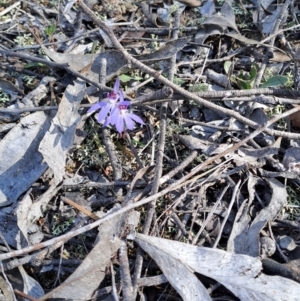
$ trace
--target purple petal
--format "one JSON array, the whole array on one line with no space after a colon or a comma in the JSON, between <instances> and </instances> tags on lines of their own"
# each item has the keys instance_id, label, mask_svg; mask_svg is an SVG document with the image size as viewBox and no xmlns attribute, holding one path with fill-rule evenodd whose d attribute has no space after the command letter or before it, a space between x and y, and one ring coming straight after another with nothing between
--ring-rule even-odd
<instances>
[{"instance_id":1,"label":"purple petal","mask_svg":"<svg viewBox=\"0 0 300 301\"><path fill-rule=\"evenodd\" d=\"M115 125L117 120L118 120L120 113L119 109L117 108L119 107L114 107L114 108L111 113L110 119L110 123L113 125Z\"/></svg>"},{"instance_id":2,"label":"purple petal","mask_svg":"<svg viewBox=\"0 0 300 301\"><path fill-rule=\"evenodd\" d=\"M103 107L97 116L97 121L100 123L106 118L111 108L112 107L108 104L104 107Z\"/></svg>"},{"instance_id":3,"label":"purple petal","mask_svg":"<svg viewBox=\"0 0 300 301\"><path fill-rule=\"evenodd\" d=\"M129 130L133 130L135 126L135 124L133 120L127 115L125 115L124 118L126 126Z\"/></svg>"},{"instance_id":4,"label":"purple petal","mask_svg":"<svg viewBox=\"0 0 300 301\"><path fill-rule=\"evenodd\" d=\"M120 80L121 79L117 78L115 83L114 86L114 92L117 93L118 93L120 85Z\"/></svg>"},{"instance_id":5,"label":"purple petal","mask_svg":"<svg viewBox=\"0 0 300 301\"><path fill-rule=\"evenodd\" d=\"M115 125L118 132L121 133L124 131L124 121L121 115L115 120Z\"/></svg>"},{"instance_id":6,"label":"purple petal","mask_svg":"<svg viewBox=\"0 0 300 301\"><path fill-rule=\"evenodd\" d=\"M123 102L124 100L124 95L122 90L120 90L119 94L120 98L120 102Z\"/></svg>"},{"instance_id":7,"label":"purple petal","mask_svg":"<svg viewBox=\"0 0 300 301\"><path fill-rule=\"evenodd\" d=\"M131 102L129 101L120 101L118 104L119 107L121 105L126 106L130 106Z\"/></svg>"},{"instance_id":8,"label":"purple petal","mask_svg":"<svg viewBox=\"0 0 300 301\"><path fill-rule=\"evenodd\" d=\"M109 125L110 123L111 125L111 116L108 116L103 124L103 127L105 127Z\"/></svg>"},{"instance_id":9,"label":"purple petal","mask_svg":"<svg viewBox=\"0 0 300 301\"><path fill-rule=\"evenodd\" d=\"M142 124L143 126L144 124L144 123L142 119L138 116L132 113L127 113L126 115L130 117L132 119L138 123Z\"/></svg>"},{"instance_id":10,"label":"purple petal","mask_svg":"<svg viewBox=\"0 0 300 301\"><path fill-rule=\"evenodd\" d=\"M103 103L104 102L99 102L91 106L91 108L86 112L89 113L93 112L99 109L104 106Z\"/></svg>"}]
</instances>

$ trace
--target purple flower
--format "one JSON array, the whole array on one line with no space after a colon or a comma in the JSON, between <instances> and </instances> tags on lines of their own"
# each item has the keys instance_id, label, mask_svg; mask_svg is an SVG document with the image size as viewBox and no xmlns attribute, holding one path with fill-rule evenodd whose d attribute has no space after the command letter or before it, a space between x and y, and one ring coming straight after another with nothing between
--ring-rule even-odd
<instances>
[{"instance_id":1,"label":"purple flower","mask_svg":"<svg viewBox=\"0 0 300 301\"><path fill-rule=\"evenodd\" d=\"M109 123L116 126L117 132L121 133L126 129L133 130L135 126L135 122L139 123L143 125L144 123L142 119L138 116L132 113L128 110L128 106L130 105L130 101L124 101L124 97L122 91L120 91L120 99L121 101L116 105L111 114L111 116L109 116L107 120L107 124Z\"/></svg>"},{"instance_id":2,"label":"purple flower","mask_svg":"<svg viewBox=\"0 0 300 301\"><path fill-rule=\"evenodd\" d=\"M97 116L97 120L100 124L101 123L107 118L109 113L114 109L119 98L119 96L120 90L119 92L120 81L118 77L117 79L114 86L114 90L110 92L107 93L107 97L106 101L99 102L93 105L88 111L88 113L94 112L100 109L100 111ZM106 121L105 120L104 124L106 123L106 125L107 125Z\"/></svg>"},{"instance_id":3,"label":"purple flower","mask_svg":"<svg viewBox=\"0 0 300 301\"><path fill-rule=\"evenodd\" d=\"M130 106L130 101L124 101L123 91L119 89L120 85L120 81L117 77L114 87L113 91L107 93L107 97L105 101L99 102L93 105L88 111L88 113L94 112L100 110L97 116L97 122L102 123L104 127L110 124L115 126L118 132L121 133L127 129L132 130L135 126L135 122L142 124L144 124L143 120L138 116L132 113L128 109L129 104Z\"/></svg>"}]
</instances>

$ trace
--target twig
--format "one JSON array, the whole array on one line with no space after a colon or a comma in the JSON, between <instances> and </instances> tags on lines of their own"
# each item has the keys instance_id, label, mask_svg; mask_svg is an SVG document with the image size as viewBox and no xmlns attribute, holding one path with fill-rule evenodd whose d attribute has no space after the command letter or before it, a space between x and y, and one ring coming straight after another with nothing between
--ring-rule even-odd
<instances>
[{"instance_id":1,"label":"twig","mask_svg":"<svg viewBox=\"0 0 300 301\"><path fill-rule=\"evenodd\" d=\"M210 220L212 216L215 212L216 208L218 207L221 202L223 198L223 197L228 189L230 185L228 184L222 191L222 192L218 199L209 213L206 219L202 224L200 229L196 235L193 239L192 243L194 246L197 242L199 238L206 226Z\"/></svg>"},{"instance_id":2,"label":"twig","mask_svg":"<svg viewBox=\"0 0 300 301\"><path fill-rule=\"evenodd\" d=\"M90 188L94 188L115 187L126 186L130 184L132 182L130 181L115 181L113 182L104 183L98 182L91 182L75 184L70 184L72 185L67 184L63 184L63 188L66 189L73 189Z\"/></svg>"},{"instance_id":3,"label":"twig","mask_svg":"<svg viewBox=\"0 0 300 301\"><path fill-rule=\"evenodd\" d=\"M160 124L159 139L158 143L156 160L154 177L152 185L151 194L152 195L156 194L159 189L159 182L162 176L164 154L166 135L167 117L167 113L168 103L166 102L162 104L160 111ZM140 277L142 268L143 256L143 252L140 247L136 257L135 272L134 270L133 281L134 299L136 299L137 292L138 286L137 281ZM145 220L142 231L143 234L149 234L150 228L156 209L156 200L154 200L148 204L146 219ZM176 53L170 60L170 68L169 72L168 77L171 82L173 81L176 64ZM180 13L178 9L175 14L174 26L179 28L180 22ZM172 34L173 39L178 39L178 30L174 30Z\"/></svg>"},{"instance_id":4,"label":"twig","mask_svg":"<svg viewBox=\"0 0 300 301\"><path fill-rule=\"evenodd\" d=\"M120 269L120 273L122 285L122 293L123 299L121 300L128 301L134 301L135 299L133 292L132 281L131 281L129 265L127 250L126 242L122 240L121 246L118 252L119 256Z\"/></svg>"},{"instance_id":5,"label":"twig","mask_svg":"<svg viewBox=\"0 0 300 301\"><path fill-rule=\"evenodd\" d=\"M294 0L286 0L285 4L283 5L281 9L281 13L280 17L276 19L275 24L275 25L271 34L272 36L269 43L270 47L273 47L274 45L275 40L276 36L280 33L278 31L281 24L283 20L285 14L287 14L288 8L293 1ZM269 58L267 54L257 74L254 85L256 87L258 87L260 83L264 73L267 65L269 61Z\"/></svg>"},{"instance_id":6,"label":"twig","mask_svg":"<svg viewBox=\"0 0 300 301\"><path fill-rule=\"evenodd\" d=\"M64 244L62 244L60 248L60 255L58 269L55 281L52 287L53 288L57 286L57 283L61 282L60 281L60 276L62 259L64 247Z\"/></svg>"},{"instance_id":7,"label":"twig","mask_svg":"<svg viewBox=\"0 0 300 301\"><path fill-rule=\"evenodd\" d=\"M0 17L4 16L6 14L21 4L21 2L19 1L11 5L2 11L0 13Z\"/></svg>"},{"instance_id":8,"label":"twig","mask_svg":"<svg viewBox=\"0 0 300 301\"><path fill-rule=\"evenodd\" d=\"M14 292L21 297L31 301L39 301L39 300L33 297L29 296L30 295L23 293L25 292L22 292L17 289L15 289Z\"/></svg>"},{"instance_id":9,"label":"twig","mask_svg":"<svg viewBox=\"0 0 300 301\"><path fill-rule=\"evenodd\" d=\"M113 177L115 181L121 180L122 178L122 167L117 156L117 155L114 144L112 143L110 135L110 130L107 128L103 128L102 132L103 140L103 144L105 145L106 151L109 157L111 165L112 165L113 169ZM105 83L106 73L107 63L106 59L101 59L100 68L100 84L101 84ZM122 196L122 188L118 187L120 188L115 189L115 192L117 196Z\"/></svg>"},{"instance_id":10,"label":"twig","mask_svg":"<svg viewBox=\"0 0 300 301\"><path fill-rule=\"evenodd\" d=\"M67 198L62 196L61 198L63 202L64 202L70 205L78 210L88 216L95 221L99 219L99 217L86 209L82 206Z\"/></svg>"},{"instance_id":11,"label":"twig","mask_svg":"<svg viewBox=\"0 0 300 301\"><path fill-rule=\"evenodd\" d=\"M239 188L241 181L240 179L239 181L236 185L233 192L232 196L231 201L228 208L227 207L226 216L224 218L217 237L212 248L216 248L218 244L222 234L224 228L231 211L231 210L236 199L236 196L240 187Z\"/></svg>"},{"instance_id":12,"label":"twig","mask_svg":"<svg viewBox=\"0 0 300 301\"><path fill-rule=\"evenodd\" d=\"M257 88L259 89L241 90L233 90L217 91L195 92L193 94L199 97L207 99L207 98L212 99L220 99L234 97L244 97L258 95L282 96L287 97L296 97L294 98L300 97L300 91L294 90L275 88ZM158 92L148 95L144 95L137 98L131 103L135 105L144 103L149 101L161 99L165 99L169 98L171 99L167 101L178 99L186 98L184 95L175 94L171 97L172 88L166 87L162 89L170 88L170 92L162 94L155 94Z\"/></svg>"},{"instance_id":13,"label":"twig","mask_svg":"<svg viewBox=\"0 0 300 301\"><path fill-rule=\"evenodd\" d=\"M9 280L8 279L3 267L3 263L1 261L0 264L1 272L10 289L12 294L13 300L16 301L17 301L13 288Z\"/></svg>"},{"instance_id":14,"label":"twig","mask_svg":"<svg viewBox=\"0 0 300 301\"><path fill-rule=\"evenodd\" d=\"M199 152L195 151L196 150L192 151L190 155L176 167L170 171L170 172L160 178L159 183L161 185L165 183L171 179L180 171L181 171L185 168L197 157L198 153Z\"/></svg>"},{"instance_id":15,"label":"twig","mask_svg":"<svg viewBox=\"0 0 300 301\"><path fill-rule=\"evenodd\" d=\"M115 279L115 273L113 268L113 264L111 263L110 267L111 271L112 287L112 295L114 299L114 301L119 301L119 297L118 296L116 284Z\"/></svg>"}]
</instances>

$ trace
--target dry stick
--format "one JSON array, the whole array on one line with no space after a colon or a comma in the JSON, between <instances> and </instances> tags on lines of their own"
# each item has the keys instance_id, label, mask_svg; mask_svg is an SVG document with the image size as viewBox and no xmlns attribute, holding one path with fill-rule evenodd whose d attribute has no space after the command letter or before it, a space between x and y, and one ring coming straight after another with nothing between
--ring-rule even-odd
<instances>
[{"instance_id":1,"label":"dry stick","mask_svg":"<svg viewBox=\"0 0 300 301\"><path fill-rule=\"evenodd\" d=\"M228 98L223 98L222 101L227 101L240 102L258 102L264 104L278 105L283 104L300 104L300 100L298 99L281 98L277 97L273 97L257 96L251 96L249 97Z\"/></svg>"},{"instance_id":2,"label":"dry stick","mask_svg":"<svg viewBox=\"0 0 300 301\"><path fill-rule=\"evenodd\" d=\"M223 220L219 233L216 239L212 248L216 248L218 244L222 234L224 228L229 216L234 203L236 198L237 193L240 188L240 186L241 180L239 180L234 189L232 196L231 201L228 208L227 207L226 215Z\"/></svg>"},{"instance_id":3,"label":"dry stick","mask_svg":"<svg viewBox=\"0 0 300 301\"><path fill-rule=\"evenodd\" d=\"M111 140L110 135L110 130L107 128L103 128L102 132L103 136L103 141L112 166L113 168L113 175L114 181L117 181L122 179L122 167L120 163L119 159L116 153L115 147ZM107 62L106 59L101 59L100 68L100 84L101 84L105 83L106 75ZM114 189L117 196L122 196L122 188L119 187Z\"/></svg>"},{"instance_id":4,"label":"dry stick","mask_svg":"<svg viewBox=\"0 0 300 301\"><path fill-rule=\"evenodd\" d=\"M216 91L196 92L192 94L202 98L217 99L227 98L232 97L244 97L256 95L284 96L287 97L300 97L300 91L284 89L272 88L257 88L259 89L241 90L234 90ZM148 102L159 99L164 99L169 98L174 100L177 99L187 98L175 93L172 97L172 89L168 87L164 87L163 89L170 89L166 93L161 90L149 95L150 94L137 97L132 103L133 105L141 104L145 102Z\"/></svg>"},{"instance_id":5,"label":"dry stick","mask_svg":"<svg viewBox=\"0 0 300 301\"><path fill-rule=\"evenodd\" d=\"M122 286L122 296L124 301L133 301L137 299L134 296L133 288L130 273L129 263L126 242L122 240L121 246L118 252L119 257L120 271L120 275Z\"/></svg>"},{"instance_id":6,"label":"dry stick","mask_svg":"<svg viewBox=\"0 0 300 301\"><path fill-rule=\"evenodd\" d=\"M228 56L217 59L208 59L206 60L206 64L213 63L217 63L224 62L229 60L233 57L243 52L244 52L246 47L242 47L236 50L235 50L230 54ZM205 60L203 59L199 60L197 60L188 62L182 61L184 62L179 62L176 66L178 67L184 65L201 64L203 64Z\"/></svg>"},{"instance_id":7,"label":"dry stick","mask_svg":"<svg viewBox=\"0 0 300 301\"><path fill-rule=\"evenodd\" d=\"M281 14L279 18L275 20L275 25L272 31L271 35L276 35L272 37L269 43L270 47L273 47L276 37L278 34L279 27L281 24L283 20L285 14L287 13L289 5L295 0L286 0L285 4L282 6L281 10ZM254 86L257 87L259 86L263 75L265 71L267 65L269 61L269 59L268 55L266 55L262 64L260 67L260 69L257 74L255 81ZM269 49L266 50L269 51Z\"/></svg>"},{"instance_id":8,"label":"dry stick","mask_svg":"<svg viewBox=\"0 0 300 301\"><path fill-rule=\"evenodd\" d=\"M104 183L96 182L91 182L75 184L64 184L63 182L63 188L67 189L71 189L90 188L110 188L122 186L126 186L130 184L132 182L130 181L115 181L113 182Z\"/></svg>"},{"instance_id":9,"label":"dry stick","mask_svg":"<svg viewBox=\"0 0 300 301\"><path fill-rule=\"evenodd\" d=\"M16 289L13 291L19 296L26 299L26 300L35 301L39 301L39 300L26 294L23 292Z\"/></svg>"},{"instance_id":10,"label":"dry stick","mask_svg":"<svg viewBox=\"0 0 300 301\"><path fill-rule=\"evenodd\" d=\"M30 255L28 255L19 259L14 259L7 263L5 268L8 270L10 270L17 267L18 266L26 264L30 262L34 262L34 265L37 266L41 265L45 257L50 255L53 252L64 244L64 242L60 242L58 243L53 245L46 249L44 249L41 251L37 253L34 253Z\"/></svg>"},{"instance_id":11,"label":"dry stick","mask_svg":"<svg viewBox=\"0 0 300 301\"><path fill-rule=\"evenodd\" d=\"M114 301L119 301L119 299L116 285L115 276L115 272L113 268L113 264L111 263L110 267L111 271L111 275L112 287L112 294Z\"/></svg>"},{"instance_id":12,"label":"dry stick","mask_svg":"<svg viewBox=\"0 0 300 301\"><path fill-rule=\"evenodd\" d=\"M255 95L247 97L226 98L225 97L221 99L219 98L214 98L210 100L213 101L223 101L244 102L257 102L259 103L269 105L267 104L273 105L290 104L294 104L298 105L300 104L300 100L298 99L282 98L269 96L269 97L262 95ZM168 102L173 101L178 97L174 96L176 97L169 99L160 99L152 100L151 102L135 103L137 102L133 103L137 106L143 106L145 107L149 105L158 104L164 102Z\"/></svg>"},{"instance_id":13,"label":"dry stick","mask_svg":"<svg viewBox=\"0 0 300 301\"><path fill-rule=\"evenodd\" d=\"M108 220L118 215L126 212L137 207L144 205L164 195L169 192L179 188L185 185L187 180L210 164L211 164L222 158L222 157L231 153L235 151L240 147L244 145L251 139L252 139L262 132L268 127L279 120L299 111L300 109L300 105L280 115L274 117L263 126L257 129L247 137L233 146L229 148L221 153L208 159L204 162L200 164L190 172L190 173L163 190L153 195L135 203L131 203L117 211L111 213L106 215L97 221L68 233L44 242L18 250L2 254L0 254L0 261L11 258L11 257L23 255L60 242L65 242L73 237L81 234L93 229ZM198 175L198 177L202 175Z\"/></svg>"},{"instance_id":14,"label":"dry stick","mask_svg":"<svg viewBox=\"0 0 300 301\"><path fill-rule=\"evenodd\" d=\"M173 178L172 177L180 171L187 167L197 156L198 154L199 153L195 150L191 152L189 156L176 167L170 171L170 172L163 176L161 178L159 182L160 186L161 185L165 183L169 180Z\"/></svg>"},{"instance_id":15,"label":"dry stick","mask_svg":"<svg viewBox=\"0 0 300 301\"><path fill-rule=\"evenodd\" d=\"M159 140L157 150L157 154L154 177L151 191L151 195L155 195L159 190L160 184L160 180L162 176L163 168L163 164L166 134L167 118L167 114L168 102L163 102L160 111L160 123ZM138 279L140 278L142 269L143 261L143 250L139 247L136 258L135 269L133 277L133 285L134 295L136 299L138 288ZM148 204L147 215L143 227L142 234L148 234L150 230L150 227L156 212L156 200L154 200ZM171 82L173 81L176 64L176 53L170 60L170 64L171 66L169 72L168 77ZM180 14L178 10L175 14L174 27L179 27L180 23ZM172 37L174 40L178 38L178 30L173 30Z\"/></svg>"},{"instance_id":16,"label":"dry stick","mask_svg":"<svg viewBox=\"0 0 300 301\"><path fill-rule=\"evenodd\" d=\"M70 199L62 196L61 198L63 202L67 203L68 204L78 210L92 219L96 221L97 220L99 220L99 217L93 213L82 206L78 204Z\"/></svg>"},{"instance_id":17,"label":"dry stick","mask_svg":"<svg viewBox=\"0 0 300 301\"><path fill-rule=\"evenodd\" d=\"M122 53L129 63L134 65L141 70L149 74L166 85L170 87L175 91L187 98L193 100L199 104L218 112L222 113L235 118L239 121L247 125L252 128L256 129L260 127L260 125L254 122L249 119L242 116L237 112L221 107L197 96L187 91L173 83L164 77L160 75L160 73L149 67L144 64L131 56L123 47L119 42L112 31L108 28L104 22L100 21L92 11L84 4L82 0L79 0L78 3L83 10L92 20L96 24L107 34L116 48ZM296 134L283 132L265 128L264 132L272 136L280 136L292 139L300 139L300 134Z\"/></svg>"},{"instance_id":18,"label":"dry stick","mask_svg":"<svg viewBox=\"0 0 300 301\"><path fill-rule=\"evenodd\" d=\"M14 301L17 301L16 297L14 293L14 291L12 285L7 277L6 273L4 272L3 263L1 262L0 264L1 272L3 276L4 279L8 285L11 291L12 295Z\"/></svg>"},{"instance_id":19,"label":"dry stick","mask_svg":"<svg viewBox=\"0 0 300 301\"><path fill-rule=\"evenodd\" d=\"M209 213L206 219L202 224L200 229L193 239L192 242L192 243L194 246L197 242L200 236L215 212L215 211L221 202L223 198L223 197L228 189L230 185L228 183L227 186L222 190L221 194L218 198L218 199Z\"/></svg>"}]
</instances>

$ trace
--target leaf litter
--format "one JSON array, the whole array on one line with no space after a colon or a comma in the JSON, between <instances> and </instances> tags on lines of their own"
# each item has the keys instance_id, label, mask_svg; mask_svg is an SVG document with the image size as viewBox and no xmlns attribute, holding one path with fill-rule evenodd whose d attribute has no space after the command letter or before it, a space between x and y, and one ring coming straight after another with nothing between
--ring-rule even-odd
<instances>
[{"instance_id":1,"label":"leaf litter","mask_svg":"<svg viewBox=\"0 0 300 301\"><path fill-rule=\"evenodd\" d=\"M299 63L296 43L298 31L298 5L286 0L281 6L273 1L209 1L202 3L197 0L143 2L145 1L80 1L46 3L25 1L12 4L6 0L0 14L1 42L0 118L3 126L0 132L0 189L1 273L0 278L1 300L110 300L135 300L139 297L157 300L298 300L299 284L300 149L299 140L299 81L296 73ZM118 125L119 132L115 129L117 109L113 107L99 124L96 114L87 113L91 106L103 102L117 79L121 80ZM277 53L283 53L289 65L282 65ZM124 114L135 119L126 124ZM107 21L97 18L96 14L105 16Z\"/></svg>"}]
</instances>

